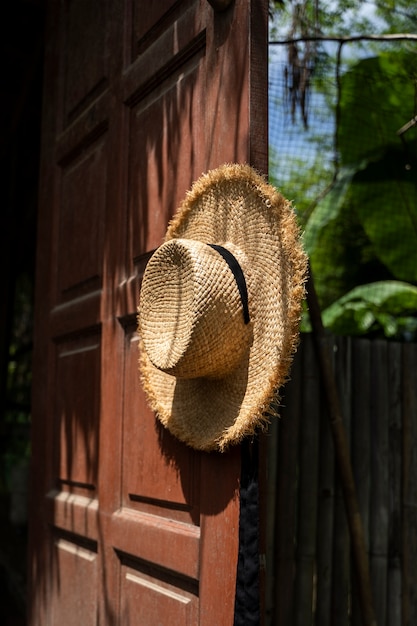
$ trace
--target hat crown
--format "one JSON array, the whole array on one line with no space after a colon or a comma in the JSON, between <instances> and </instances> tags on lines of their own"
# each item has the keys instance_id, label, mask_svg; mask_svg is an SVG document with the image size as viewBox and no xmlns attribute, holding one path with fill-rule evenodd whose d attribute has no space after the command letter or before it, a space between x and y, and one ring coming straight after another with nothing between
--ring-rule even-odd
<instances>
[{"instance_id":1,"label":"hat crown","mask_svg":"<svg viewBox=\"0 0 417 626\"><path fill-rule=\"evenodd\" d=\"M160 246L148 262L143 278L139 311L140 332L148 356L153 365L160 370L180 378L219 377L231 372L243 358L249 347L252 329L251 324L246 324L243 313L241 296L234 276L226 261L217 250L200 241L181 239L172 239Z\"/></svg>"},{"instance_id":2,"label":"hat crown","mask_svg":"<svg viewBox=\"0 0 417 626\"><path fill-rule=\"evenodd\" d=\"M164 243L150 259L143 279L139 310L139 337L140 369L143 389L158 420L177 438L198 450L224 450L265 426L277 409L277 391L287 379L291 361L298 342L300 317L307 267L307 258L301 246L299 229L291 203L247 164L223 164L204 174L194 182L169 225ZM232 253L238 265L233 262L222 257L225 248ZM173 261L174 252L182 261Z\"/></svg>"}]
</instances>

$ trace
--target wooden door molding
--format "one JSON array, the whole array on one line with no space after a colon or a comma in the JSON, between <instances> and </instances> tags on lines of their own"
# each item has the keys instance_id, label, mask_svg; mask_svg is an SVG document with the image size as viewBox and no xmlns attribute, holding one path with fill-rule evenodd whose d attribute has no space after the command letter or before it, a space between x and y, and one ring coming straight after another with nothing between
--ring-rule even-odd
<instances>
[{"instance_id":1,"label":"wooden door molding","mask_svg":"<svg viewBox=\"0 0 417 626\"><path fill-rule=\"evenodd\" d=\"M96 0L49 1L47 8L43 134L40 181L33 393L33 448L30 510L30 626L172 623L176 624L232 625L238 544L240 447L222 455L199 453L184 446L158 425L146 402L139 379L136 319L140 280L149 255L162 241L168 222L193 181L204 171L227 161L247 162L267 172L267 9L265 0L235 0L225 12L215 12L206 0L162 0L154 4L137 0L105 0L98 5Z\"/></svg>"}]
</instances>

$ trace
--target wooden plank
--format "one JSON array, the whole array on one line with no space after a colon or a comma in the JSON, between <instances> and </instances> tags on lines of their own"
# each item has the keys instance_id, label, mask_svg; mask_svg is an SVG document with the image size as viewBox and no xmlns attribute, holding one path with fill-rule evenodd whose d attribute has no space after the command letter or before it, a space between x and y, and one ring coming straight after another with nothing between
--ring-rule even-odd
<instances>
[{"instance_id":1,"label":"wooden plank","mask_svg":"<svg viewBox=\"0 0 417 626\"><path fill-rule=\"evenodd\" d=\"M332 622L340 626L348 625L349 621L348 611L349 607L350 579L350 540L342 488L337 472L336 475L334 511L333 561ZM341 408L347 441L349 441L350 435L351 389L351 343L350 338L338 337L335 342L335 373Z\"/></svg>"},{"instance_id":2,"label":"wooden plank","mask_svg":"<svg viewBox=\"0 0 417 626\"><path fill-rule=\"evenodd\" d=\"M402 571L403 581L402 624L409 625L417 623L417 569L415 565L415 558L417 554L417 425L416 421L417 407L417 388L416 384L417 350L416 344L404 344L403 349L403 373L402 382L403 404L402 410L403 430L403 460L402 483L403 487L402 498L402 539L403 567Z\"/></svg>"},{"instance_id":3,"label":"wooden plank","mask_svg":"<svg viewBox=\"0 0 417 626\"><path fill-rule=\"evenodd\" d=\"M401 624L401 586L402 582L401 567L401 469L402 435L401 412L402 405L401 390L401 362L402 348L400 343L389 343L388 348L389 419L389 483L390 497L389 520L388 555L388 583L387 606L387 626L396 626Z\"/></svg>"},{"instance_id":4,"label":"wooden plank","mask_svg":"<svg viewBox=\"0 0 417 626\"><path fill-rule=\"evenodd\" d=\"M58 528L70 533L85 537L88 541L98 541L99 536L98 519L98 500L95 498L53 489L46 495L45 502L45 508L47 511L48 519L53 520L54 525Z\"/></svg>"},{"instance_id":5,"label":"wooden plank","mask_svg":"<svg viewBox=\"0 0 417 626\"><path fill-rule=\"evenodd\" d=\"M370 419L370 376L371 342L367 339L353 339L352 346L352 391L351 442L351 450L352 464L357 493L359 509L363 525L364 538L366 547L369 552L369 512L371 484L370 479L370 448L371 442ZM362 619L357 590L357 584L354 574L352 580L352 626L362 626Z\"/></svg>"},{"instance_id":6,"label":"wooden plank","mask_svg":"<svg viewBox=\"0 0 417 626\"><path fill-rule=\"evenodd\" d=\"M387 585L388 545L389 478L388 410L388 378L387 355L387 342L382 340L375 340L372 345L371 372L372 395L371 400L371 426L372 430L371 451L371 478L372 484L370 518L370 567L374 598L376 598L375 607L376 616L378 625L385 626L387 617Z\"/></svg>"},{"instance_id":7,"label":"wooden plank","mask_svg":"<svg viewBox=\"0 0 417 626\"><path fill-rule=\"evenodd\" d=\"M328 403L331 428L335 447L337 461L343 492L351 537L353 559L359 583L358 588L364 623L370 626L375 626L375 617L372 598L369 566L364 539L361 519L359 513L356 490L353 474L348 442L344 426L338 390L336 384L330 355L325 348L324 338L326 336L321 317L321 313L312 275L310 272L307 287L307 301L315 337L315 342Z\"/></svg>"},{"instance_id":8,"label":"wooden plank","mask_svg":"<svg viewBox=\"0 0 417 626\"><path fill-rule=\"evenodd\" d=\"M298 440L299 434L303 377L302 363L304 356L305 337L304 336L293 364L291 374L291 381L287 384L282 402L281 418L279 422L278 465L277 470L274 560L275 564L274 573L274 598L272 619L271 623L275 626L290 626L292 622L294 595L295 549L296 511L297 503L296 499L298 472Z\"/></svg>"},{"instance_id":9,"label":"wooden plank","mask_svg":"<svg viewBox=\"0 0 417 626\"><path fill-rule=\"evenodd\" d=\"M199 566L200 539L201 533L199 527L193 525L162 518L145 513L133 511L129 509L121 509L113 515L111 520L114 539L114 550L120 554L134 556L140 553L140 559L161 568L175 572L180 576L184 576L188 578L198 580L200 575ZM172 546L176 546L176 551L173 550ZM178 554L183 556L178 560ZM136 552L132 548L132 542Z\"/></svg>"},{"instance_id":10,"label":"wooden plank","mask_svg":"<svg viewBox=\"0 0 417 626\"><path fill-rule=\"evenodd\" d=\"M263 441L266 458L265 494L264 498L265 506L265 517L266 521L265 538L265 599L264 618L266 626L271 624L274 607L275 573L275 557L276 535L275 528L277 520L276 518L277 508L277 496L278 452L280 420L274 418L269 426L268 432Z\"/></svg>"},{"instance_id":11,"label":"wooden plank","mask_svg":"<svg viewBox=\"0 0 417 626\"><path fill-rule=\"evenodd\" d=\"M304 626L311 623L313 607L316 549L318 469L319 459L319 421L320 417L319 402L319 378L313 341L309 335L305 344L305 352L303 376L304 380L303 407L303 413L304 419L300 429L299 446L299 473L297 546L295 590L294 626Z\"/></svg>"},{"instance_id":12,"label":"wooden plank","mask_svg":"<svg viewBox=\"0 0 417 626\"><path fill-rule=\"evenodd\" d=\"M378 340L354 339L351 346L344 340L337 340L336 373L343 415L351 415L351 431L352 461L367 549L371 551L371 571L378 626L396 626L400 624L413 624L417 618L417 575L413 566L417 549L417 428L414 423L417 412L417 388L416 383L417 349L415 345L404 345ZM282 485L277 496L277 514L275 520L277 534L275 552L277 556L275 586L276 592L273 619L267 623L283 625L310 623L312 619L321 626L331 623L361 626L362 621L354 576L350 593L346 574L349 537L343 536L341 519L336 519L335 540L331 564L337 564L333 600L341 603L337 606L333 604L332 622L329 616L329 586L332 582L332 567L328 565L333 529L333 517L342 513L342 506L333 512L331 485L332 460L328 454L328 434L321 425L319 445L311 431L314 413L320 403L312 389L313 367L306 339L304 348L306 352L301 381L290 383L285 401L294 410L291 393L298 405L301 397L306 399L298 416L300 420L298 517L296 579L292 579L294 556L292 545L295 523L293 502L290 495L295 475L294 459L290 459L289 445L293 447L296 434L294 422L280 421L280 439L273 443L279 446L278 480ZM307 484L313 494L317 466L309 458L317 444L319 449L317 549L313 542L310 521L315 519L314 506L308 514ZM291 424L291 436L284 428ZM324 412L319 416L323 423ZM287 415L285 407L282 414Z\"/></svg>"},{"instance_id":13,"label":"wooden plank","mask_svg":"<svg viewBox=\"0 0 417 626\"><path fill-rule=\"evenodd\" d=\"M333 442L329 422L326 400L322 396L320 404L320 459L319 463L318 512L317 547L317 590L316 623L322 626L330 626L331 620L331 605L333 562L333 539L335 480L335 459ZM329 337L329 342L333 343L333 339Z\"/></svg>"},{"instance_id":14,"label":"wooden plank","mask_svg":"<svg viewBox=\"0 0 417 626\"><path fill-rule=\"evenodd\" d=\"M238 561L239 539L239 482L241 459L241 449L237 445L224 453L202 453L200 486L201 500L201 514L200 518L201 530L199 573L199 593L200 597L199 616L198 624L210 626L228 626L233 623L235 605L236 577L232 574ZM224 568L229 562L231 566L229 575L225 577ZM209 497L214 493L218 493L217 498Z\"/></svg>"}]
</instances>

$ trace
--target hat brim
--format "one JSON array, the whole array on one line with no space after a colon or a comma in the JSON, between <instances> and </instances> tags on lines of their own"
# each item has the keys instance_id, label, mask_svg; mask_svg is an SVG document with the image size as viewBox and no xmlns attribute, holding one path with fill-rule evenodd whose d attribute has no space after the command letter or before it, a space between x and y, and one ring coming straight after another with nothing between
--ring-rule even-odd
<instances>
[{"instance_id":1,"label":"hat brim","mask_svg":"<svg viewBox=\"0 0 417 626\"><path fill-rule=\"evenodd\" d=\"M194 183L170 224L165 239L180 238L231 246L244 254L249 276L249 306L254 338L239 366L222 379L204 378L180 379L161 371L152 365L140 340L140 367L143 385L151 406L160 421L175 436L193 448L206 451L223 450L266 425L278 402L278 391L287 379L292 359L298 343L301 306L305 291L307 260L301 244L299 230L291 203L250 166L237 164L226 164L203 175Z\"/></svg>"}]
</instances>

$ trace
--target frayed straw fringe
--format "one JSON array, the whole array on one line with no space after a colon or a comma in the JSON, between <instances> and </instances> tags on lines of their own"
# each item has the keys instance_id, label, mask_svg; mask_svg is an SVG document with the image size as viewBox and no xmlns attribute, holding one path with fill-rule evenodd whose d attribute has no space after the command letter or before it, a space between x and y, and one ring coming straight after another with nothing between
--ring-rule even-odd
<instances>
[{"instance_id":1,"label":"frayed straw fringe","mask_svg":"<svg viewBox=\"0 0 417 626\"><path fill-rule=\"evenodd\" d=\"M193 448L209 451L214 450L224 451L231 445L240 443L244 437L253 436L260 430L265 430L272 419L278 415L279 401L279 389L288 379L291 364L299 342L299 326L307 276L307 257L303 249L300 232L292 205L258 173L248 165L226 164L203 175L193 184L168 227L165 239L193 237L196 226L189 226L197 210L202 221L210 225L213 233L203 234L209 238L214 233L219 216L213 214L219 209L208 202L209 194L215 189L218 195L224 187L227 202L234 193L241 198L246 188L248 194L257 195L256 210L271 224L279 226L278 238L274 238L275 249L242 251L252 258L255 273L258 252L269 257L271 273L277 269L277 263L282 276L271 279L271 293L253 293L258 316L254 322L255 327L260 329L250 353L248 369L249 377L254 373L250 363L262 359L266 354L264 367L256 363L255 380L247 380L247 387L242 389L241 371L237 371L235 383L242 398L241 406L230 409L230 416L213 414L205 423L201 417L210 412L214 397L206 396L206 406L201 406L204 396L196 398L191 410L192 399L188 397L183 411L173 407L176 384L188 386L188 381L178 381L156 369L149 361L140 338L140 367L142 383L150 405L161 422L177 437ZM270 356L275 348L275 337L265 337L262 333L264 322L278 326L281 339L279 362ZM284 293L279 291L284 303L267 301L272 298L272 290L284 287ZM255 232L259 224L255 221L245 224L245 234ZM228 398L224 396L224 413L229 410ZM212 392L217 394L218 384L213 380ZM190 394L199 382L193 381L190 385ZM228 377L228 384L233 385L233 372ZM262 234L257 232L258 240L262 246ZM204 380L204 389L211 385L210 381ZM221 397L213 404L223 406ZM266 320L261 316L272 316L272 321ZM208 206L205 214L205 201ZM220 391L226 393L227 387Z\"/></svg>"}]
</instances>

